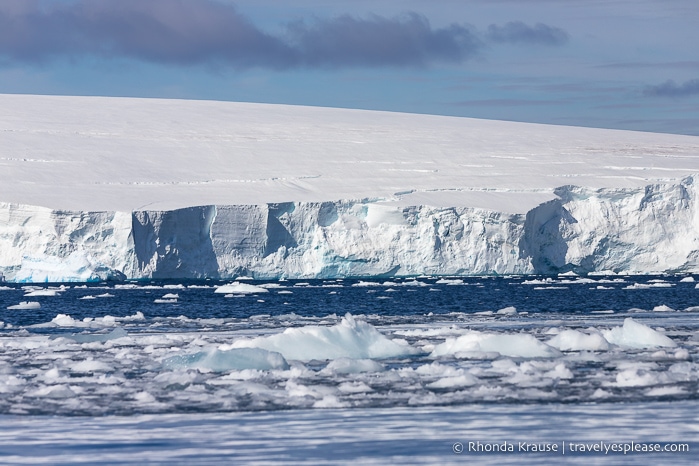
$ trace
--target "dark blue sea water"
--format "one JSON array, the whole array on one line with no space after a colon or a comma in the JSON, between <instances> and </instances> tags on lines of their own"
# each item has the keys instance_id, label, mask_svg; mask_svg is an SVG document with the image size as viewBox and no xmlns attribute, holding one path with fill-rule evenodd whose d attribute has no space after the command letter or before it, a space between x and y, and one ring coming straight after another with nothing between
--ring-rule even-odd
<instances>
[{"instance_id":1,"label":"dark blue sea water","mask_svg":"<svg viewBox=\"0 0 699 466\"><path fill-rule=\"evenodd\" d=\"M699 293L694 282L681 282L682 276L617 276L611 277L592 277L593 283L573 277L517 277L513 278L491 277L445 279L463 281L460 285L437 283L444 278L372 280L292 280L280 282L244 281L256 285L272 284L281 286L262 296L263 301L232 299L213 299L212 288L227 283L222 281L163 281L131 282L133 289L124 284L96 283L72 285L58 297L34 297L30 299L41 303L41 309L28 312L9 311L5 308L23 300L23 284L5 284L13 290L0 291L0 320L16 326L27 326L49 321L58 314L67 314L77 319L109 315L123 317L141 311L150 318L186 316L192 319L229 318L242 319L261 314L275 315L293 313L306 317L321 317L331 314L371 315L401 318L428 314L473 313L515 306L519 312L539 313L543 319L554 315L587 315L594 311L613 310L620 313L631 309L650 310L662 304L679 311L699 305ZM179 294L178 303L171 305L156 305L153 301L168 292ZM115 295L108 299L80 300L86 296L98 296L106 293ZM44 284L42 288L58 288L62 284ZM649 288L628 289L636 285L643 285ZM291 290L292 294L277 294L282 290ZM542 281L537 284L523 284L532 281ZM409 286L416 282L426 286Z\"/></svg>"}]
</instances>

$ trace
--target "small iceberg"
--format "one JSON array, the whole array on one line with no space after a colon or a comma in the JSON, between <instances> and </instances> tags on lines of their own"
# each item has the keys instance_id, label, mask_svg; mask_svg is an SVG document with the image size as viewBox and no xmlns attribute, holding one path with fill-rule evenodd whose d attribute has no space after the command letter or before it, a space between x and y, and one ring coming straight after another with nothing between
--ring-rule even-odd
<instances>
[{"instance_id":1,"label":"small iceberg","mask_svg":"<svg viewBox=\"0 0 699 466\"><path fill-rule=\"evenodd\" d=\"M236 281L230 284L223 285L216 288L215 293L230 294L246 294L265 293L269 293L269 290L265 288L245 283L241 283Z\"/></svg>"},{"instance_id":2,"label":"small iceberg","mask_svg":"<svg viewBox=\"0 0 699 466\"><path fill-rule=\"evenodd\" d=\"M282 333L245 340L237 340L229 347L234 348L259 348L280 353L287 359L304 361L315 360L330 360L343 358L358 359L371 359L409 356L419 352L402 341L389 339L368 323L355 319L348 312L339 324L330 327L308 326L297 328L288 328Z\"/></svg>"},{"instance_id":3,"label":"small iceberg","mask_svg":"<svg viewBox=\"0 0 699 466\"><path fill-rule=\"evenodd\" d=\"M31 301L23 301L16 305L12 305L7 307L8 310L25 310L40 309L41 307L40 303L39 302Z\"/></svg>"},{"instance_id":4,"label":"small iceberg","mask_svg":"<svg viewBox=\"0 0 699 466\"><path fill-rule=\"evenodd\" d=\"M51 297L60 296L60 290L48 289L36 289L32 290L27 290L24 296L27 297L46 297L50 296Z\"/></svg>"},{"instance_id":5,"label":"small iceberg","mask_svg":"<svg viewBox=\"0 0 699 466\"><path fill-rule=\"evenodd\" d=\"M251 369L260 370L288 370L289 366L286 360L280 353L256 348L239 348L226 350L212 349L191 354L173 356L163 360L163 367L169 370L206 369L216 372Z\"/></svg>"},{"instance_id":6,"label":"small iceberg","mask_svg":"<svg viewBox=\"0 0 699 466\"><path fill-rule=\"evenodd\" d=\"M458 355L486 355L490 353L498 353L503 356L529 358L548 358L561 356L557 349L537 340L533 335L525 334L501 334L473 331L467 333L457 338L447 338L445 342L436 346L430 355L433 357Z\"/></svg>"},{"instance_id":7,"label":"small iceberg","mask_svg":"<svg viewBox=\"0 0 699 466\"><path fill-rule=\"evenodd\" d=\"M626 318L622 327L616 327L602 332L606 340L611 343L623 347L643 349L658 347L676 347L677 345L673 340L661 333L645 325L635 321L631 318Z\"/></svg>"}]
</instances>

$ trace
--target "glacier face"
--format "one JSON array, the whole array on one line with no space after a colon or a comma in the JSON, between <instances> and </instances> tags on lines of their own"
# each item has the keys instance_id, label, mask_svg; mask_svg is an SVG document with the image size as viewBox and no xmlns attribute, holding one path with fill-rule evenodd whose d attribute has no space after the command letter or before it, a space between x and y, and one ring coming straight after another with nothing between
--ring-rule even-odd
<instances>
[{"instance_id":1,"label":"glacier face","mask_svg":"<svg viewBox=\"0 0 699 466\"><path fill-rule=\"evenodd\" d=\"M566 186L556 189L557 198L532 209L525 215L465 207L398 206L367 200L272 203L256 205L212 205L165 211L103 212L76 212L0 202L0 271L9 282L48 282L154 278L232 278L243 275L258 278L316 278L370 276L518 274L609 271L626 273L699 272L699 212L695 175L674 183L652 184L642 188L597 189Z\"/></svg>"}]
</instances>

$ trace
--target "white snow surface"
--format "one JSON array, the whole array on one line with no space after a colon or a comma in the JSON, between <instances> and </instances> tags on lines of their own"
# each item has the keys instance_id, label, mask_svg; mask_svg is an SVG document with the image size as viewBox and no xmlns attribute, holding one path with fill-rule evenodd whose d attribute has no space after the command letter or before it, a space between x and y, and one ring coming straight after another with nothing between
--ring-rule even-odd
<instances>
[{"instance_id":1,"label":"white snow surface","mask_svg":"<svg viewBox=\"0 0 699 466\"><path fill-rule=\"evenodd\" d=\"M9 281L84 281L108 278L232 278L245 275L260 278L438 274L451 275L587 272L650 273L699 271L699 197L694 174L699 173L699 137L368 111L223 102L116 98L0 95L0 272Z\"/></svg>"}]
</instances>

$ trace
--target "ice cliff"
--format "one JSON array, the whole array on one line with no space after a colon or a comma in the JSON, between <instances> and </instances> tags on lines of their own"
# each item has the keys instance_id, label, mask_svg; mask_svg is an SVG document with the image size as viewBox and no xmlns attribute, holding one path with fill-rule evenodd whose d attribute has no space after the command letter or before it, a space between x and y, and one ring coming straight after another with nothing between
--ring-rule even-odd
<instances>
[{"instance_id":1,"label":"ice cliff","mask_svg":"<svg viewBox=\"0 0 699 466\"><path fill-rule=\"evenodd\" d=\"M415 206L404 207L368 200L272 203L257 205L210 205L166 211L102 212L82 212L52 209L0 202L0 270L7 281L28 282L57 281L80 281L133 278L230 278L243 275L259 278L314 278L360 276L519 274L608 271L623 273L699 272L699 194L694 175L674 183L652 184L642 188L598 189L564 186L555 190L556 198L522 214L509 214L476 208Z\"/></svg>"}]
</instances>

